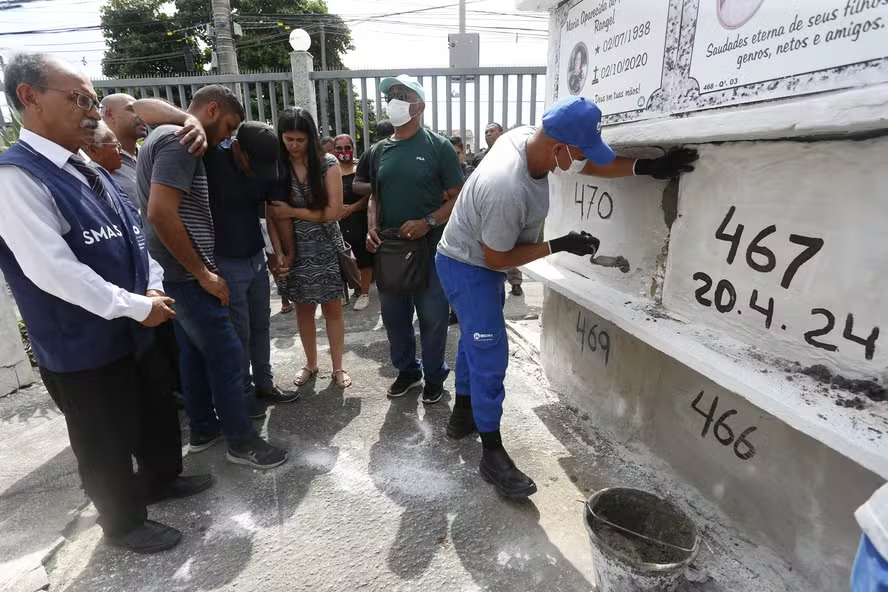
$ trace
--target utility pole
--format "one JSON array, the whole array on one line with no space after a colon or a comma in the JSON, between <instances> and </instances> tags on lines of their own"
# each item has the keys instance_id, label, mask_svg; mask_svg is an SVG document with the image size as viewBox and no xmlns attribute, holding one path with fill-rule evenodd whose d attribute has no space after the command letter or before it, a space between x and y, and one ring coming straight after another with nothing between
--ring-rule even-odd
<instances>
[{"instance_id":1,"label":"utility pole","mask_svg":"<svg viewBox=\"0 0 888 592\"><path fill-rule=\"evenodd\" d=\"M459 0L459 34L466 34L466 0Z\"/></svg>"},{"instance_id":2,"label":"utility pole","mask_svg":"<svg viewBox=\"0 0 888 592\"><path fill-rule=\"evenodd\" d=\"M214 27L215 31L215 49L217 55L219 74L239 74L237 58L230 17L231 11L229 0L211 0Z\"/></svg>"},{"instance_id":3,"label":"utility pole","mask_svg":"<svg viewBox=\"0 0 888 592\"><path fill-rule=\"evenodd\" d=\"M336 135L331 133L328 109L328 89L326 80L321 80L319 85L320 89L320 103L321 111L319 125L324 135ZM320 43L321 65L322 72L327 70L326 49L325 26L322 22L320 26ZM334 92L339 89L334 80ZM339 129L334 132L338 133Z\"/></svg>"},{"instance_id":4,"label":"utility pole","mask_svg":"<svg viewBox=\"0 0 888 592\"><path fill-rule=\"evenodd\" d=\"M323 71L327 71L326 49L325 26L324 24L320 24L320 34L321 56L321 66Z\"/></svg>"}]
</instances>

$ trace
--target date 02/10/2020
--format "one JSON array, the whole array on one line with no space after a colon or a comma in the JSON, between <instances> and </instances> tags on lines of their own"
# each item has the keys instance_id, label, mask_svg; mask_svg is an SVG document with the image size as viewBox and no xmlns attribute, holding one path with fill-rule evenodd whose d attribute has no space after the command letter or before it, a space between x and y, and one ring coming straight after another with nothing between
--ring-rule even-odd
<instances>
[{"instance_id":1,"label":"date 02/10/2020","mask_svg":"<svg viewBox=\"0 0 888 592\"><path fill-rule=\"evenodd\" d=\"M722 314L733 311L737 302L737 292L732 283L723 278L717 282L711 299L707 296L715 281L705 272L696 272L692 279L703 283L694 291L697 302L706 307L713 307ZM762 273L771 273L777 266L777 258L774 252L761 243L777 231L776 225L769 225L758 233L748 245L745 255L746 262L752 270ZM781 288L788 289L800 268L823 248L824 241L820 238L789 234L789 242L805 247L787 266L780 282ZM831 352L838 352L838 345L816 339L832 331L835 326L836 316L827 308L812 308L811 315L824 317L825 323L823 327L805 332L804 339L809 345ZM732 235L725 232L736 211L735 206L731 206L715 234L716 239L728 242L730 246L726 261L729 265L733 264L741 243L744 225L738 223ZM842 335L844 339L862 345L866 360L872 360L880 331L879 327L873 327L866 337L855 335L854 330L854 315L848 312ZM760 302L758 289L752 289L748 308L765 316L765 329L770 329L774 318L774 299L769 297L766 305ZM781 324L780 328L786 331L787 325ZM738 315L743 313L737 308Z\"/></svg>"}]
</instances>

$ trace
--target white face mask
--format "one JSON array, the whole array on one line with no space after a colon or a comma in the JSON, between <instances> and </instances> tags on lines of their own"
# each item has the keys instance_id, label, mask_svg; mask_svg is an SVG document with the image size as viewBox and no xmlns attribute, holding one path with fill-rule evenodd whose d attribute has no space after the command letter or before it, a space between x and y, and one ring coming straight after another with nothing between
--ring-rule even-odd
<instances>
[{"instance_id":1,"label":"white face mask","mask_svg":"<svg viewBox=\"0 0 888 592\"><path fill-rule=\"evenodd\" d=\"M393 99L386 104L386 114L394 127L400 127L405 125L410 122L413 117L410 113L410 108L412 103L397 99Z\"/></svg>"},{"instance_id":2,"label":"white face mask","mask_svg":"<svg viewBox=\"0 0 888 592\"><path fill-rule=\"evenodd\" d=\"M573 159L569 146L567 150L569 156L572 160L568 170L563 170L558 163L557 154L555 155L556 161L556 166L553 172L554 175L558 176L574 174L578 174L582 172L587 162L586 160L577 160ZM553 148L553 155L554 153L554 146Z\"/></svg>"}]
</instances>

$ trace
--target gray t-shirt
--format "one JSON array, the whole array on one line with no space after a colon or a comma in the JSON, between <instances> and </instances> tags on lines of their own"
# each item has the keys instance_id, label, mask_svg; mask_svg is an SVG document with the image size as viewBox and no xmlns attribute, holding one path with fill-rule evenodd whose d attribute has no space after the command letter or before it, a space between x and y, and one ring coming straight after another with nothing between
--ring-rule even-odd
<instances>
[{"instance_id":1,"label":"gray t-shirt","mask_svg":"<svg viewBox=\"0 0 888 592\"><path fill-rule=\"evenodd\" d=\"M179 214L195 250L210 271L217 272L214 256L215 237L212 217L209 203L207 177L202 159L189 153L188 147L180 144L180 138L174 135L181 127L172 125L164 125L156 128L143 143L137 159L138 206L146 221L151 183L161 184L183 191ZM180 282L194 279L166 248L157 235L149 221L145 226L146 237L150 254L164 269L166 282Z\"/></svg>"},{"instance_id":2,"label":"gray t-shirt","mask_svg":"<svg viewBox=\"0 0 888 592\"><path fill-rule=\"evenodd\" d=\"M119 184L130 201L135 205L138 203L137 176L136 168L137 164L137 160L125 152L121 154L121 167L111 174L113 179Z\"/></svg>"},{"instance_id":3,"label":"gray t-shirt","mask_svg":"<svg viewBox=\"0 0 888 592\"><path fill-rule=\"evenodd\" d=\"M487 268L484 257L483 244L495 251L506 252L521 244L537 243L549 208L549 186L547 177L533 179L528 170L526 151L527 140L536 132L532 127L520 127L501 136L463 187L438 247L440 253L461 262Z\"/></svg>"}]
</instances>

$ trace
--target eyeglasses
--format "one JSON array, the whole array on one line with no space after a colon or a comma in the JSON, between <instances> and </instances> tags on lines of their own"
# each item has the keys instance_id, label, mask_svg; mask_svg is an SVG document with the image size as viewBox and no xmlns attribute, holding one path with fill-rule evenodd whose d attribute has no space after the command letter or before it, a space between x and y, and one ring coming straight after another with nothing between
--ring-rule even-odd
<instances>
[{"instance_id":1,"label":"eyeglasses","mask_svg":"<svg viewBox=\"0 0 888 592\"><path fill-rule=\"evenodd\" d=\"M119 154L123 152L122 145L118 142L102 142L104 143L99 143L96 145L97 147L108 146L115 146L117 153Z\"/></svg>"},{"instance_id":2,"label":"eyeglasses","mask_svg":"<svg viewBox=\"0 0 888 592\"><path fill-rule=\"evenodd\" d=\"M413 102L414 96L413 94L405 91L395 91L389 93L385 95L386 102L389 102L393 100L399 100L407 102Z\"/></svg>"},{"instance_id":3,"label":"eyeglasses","mask_svg":"<svg viewBox=\"0 0 888 592\"><path fill-rule=\"evenodd\" d=\"M43 85L37 85L45 90L50 90L66 94L79 108L89 113L94 108L98 109L100 105L98 99L84 93L73 90L67 90L54 88Z\"/></svg>"}]
</instances>

